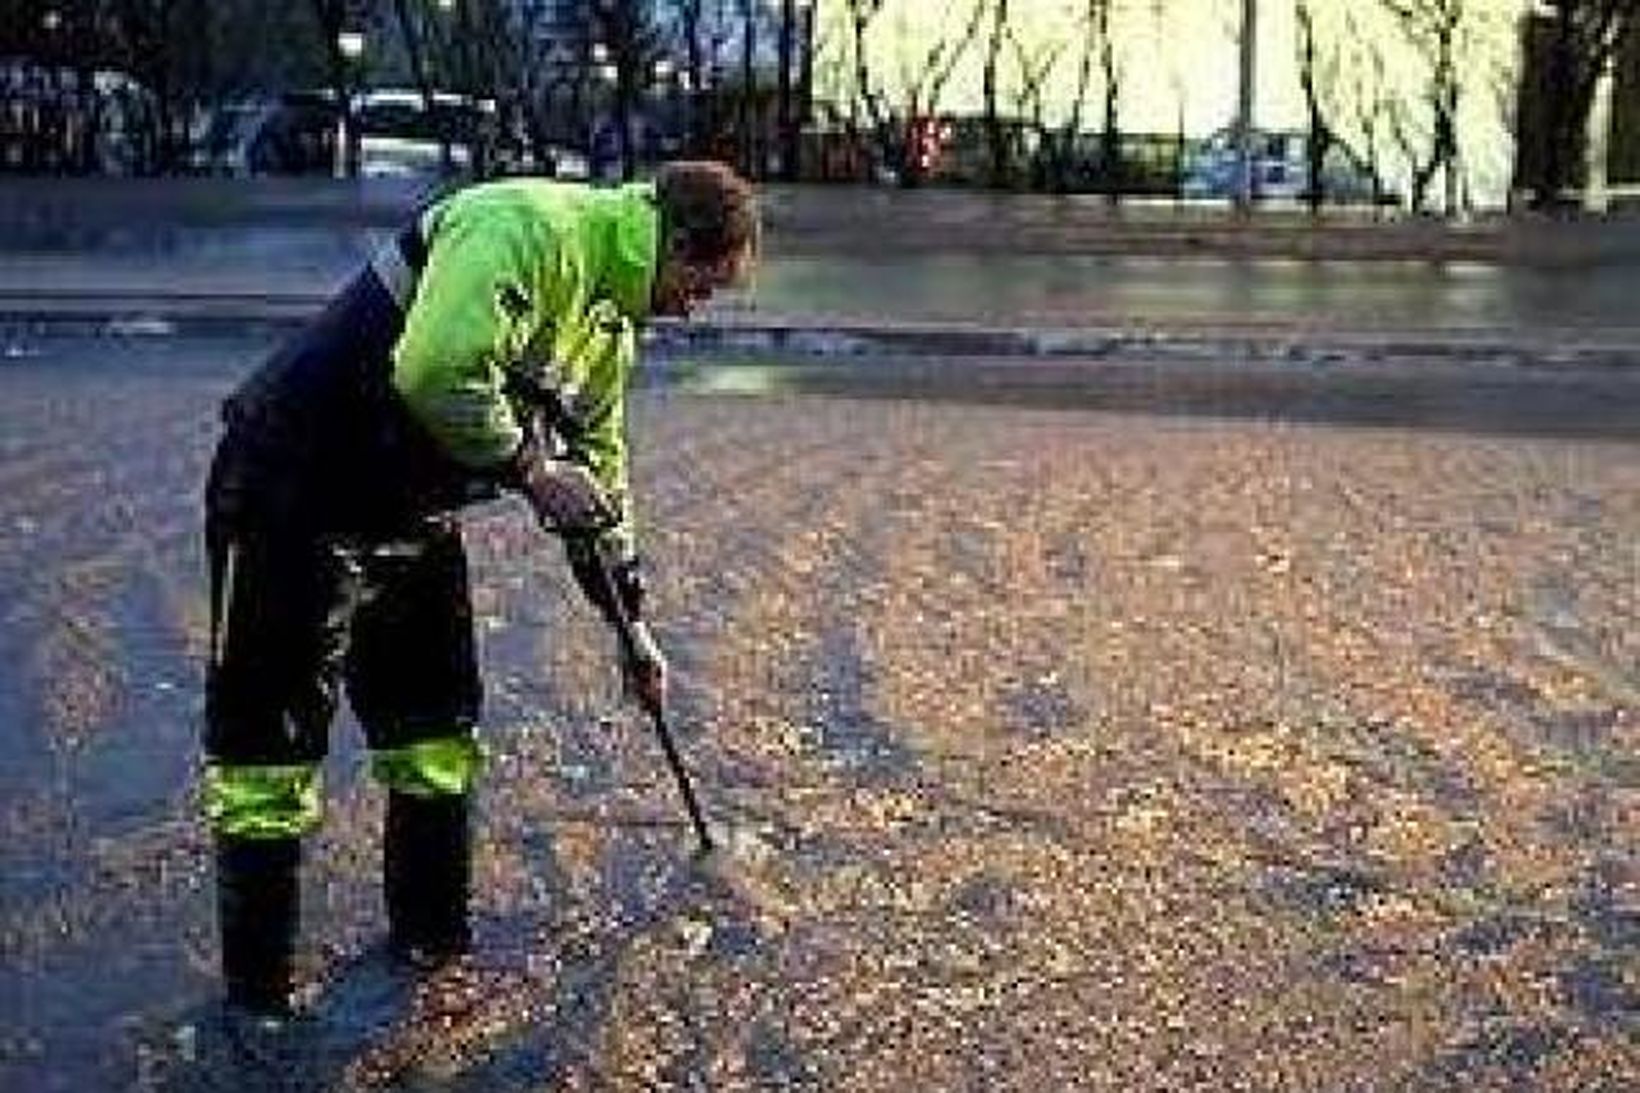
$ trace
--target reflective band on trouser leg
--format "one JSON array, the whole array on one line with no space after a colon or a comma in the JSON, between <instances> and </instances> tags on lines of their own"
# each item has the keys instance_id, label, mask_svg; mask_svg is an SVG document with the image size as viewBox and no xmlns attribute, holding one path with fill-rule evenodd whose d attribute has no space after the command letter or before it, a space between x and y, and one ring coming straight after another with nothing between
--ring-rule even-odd
<instances>
[{"instance_id":1,"label":"reflective band on trouser leg","mask_svg":"<svg viewBox=\"0 0 1640 1093\"><path fill-rule=\"evenodd\" d=\"M463 795L471 789L482 761L482 749L468 732L418 741L401 747L376 750L371 761L373 775L390 789L419 797Z\"/></svg>"},{"instance_id":2,"label":"reflective band on trouser leg","mask_svg":"<svg viewBox=\"0 0 1640 1093\"><path fill-rule=\"evenodd\" d=\"M319 772L316 765L233 764L210 762L205 765L203 791L204 811L211 830L217 835L246 839L274 839L299 837L318 826L321 816Z\"/></svg>"}]
</instances>

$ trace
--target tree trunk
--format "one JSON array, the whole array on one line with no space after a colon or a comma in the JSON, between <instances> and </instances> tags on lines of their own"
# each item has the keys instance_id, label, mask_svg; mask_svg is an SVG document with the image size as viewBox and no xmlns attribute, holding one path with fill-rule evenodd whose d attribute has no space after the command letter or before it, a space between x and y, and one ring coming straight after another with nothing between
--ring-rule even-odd
<instances>
[{"instance_id":1,"label":"tree trunk","mask_svg":"<svg viewBox=\"0 0 1640 1093\"><path fill-rule=\"evenodd\" d=\"M701 155L704 142L704 131L699 106L705 97L703 55L701 32L702 0L682 0L680 8L685 50L685 70L687 74L685 140L686 147L690 155Z\"/></svg>"},{"instance_id":2,"label":"tree trunk","mask_svg":"<svg viewBox=\"0 0 1640 1093\"><path fill-rule=\"evenodd\" d=\"M1299 33L1299 74L1308 120L1308 133L1306 145L1306 179L1305 199L1312 215L1318 215L1325 200L1323 175L1326 157L1332 142L1331 130L1324 117L1318 85L1317 54L1313 14L1307 2L1301 0L1296 9Z\"/></svg>"},{"instance_id":3,"label":"tree trunk","mask_svg":"<svg viewBox=\"0 0 1640 1093\"><path fill-rule=\"evenodd\" d=\"M798 88L798 132L794 142L794 155L793 162L794 178L801 177L802 142L801 137L802 128L812 122L813 66L815 43L815 7L811 3L800 11L801 25Z\"/></svg>"},{"instance_id":4,"label":"tree trunk","mask_svg":"<svg viewBox=\"0 0 1640 1093\"><path fill-rule=\"evenodd\" d=\"M743 8L743 25L741 70L740 121L740 156L743 170L748 178L762 177L755 163L758 145L754 131L754 63L756 43L756 30L755 26L757 6L754 0L745 0Z\"/></svg>"},{"instance_id":5,"label":"tree trunk","mask_svg":"<svg viewBox=\"0 0 1640 1093\"><path fill-rule=\"evenodd\" d=\"M1104 109L1101 136L1101 173L1104 179L1107 201L1113 205L1119 202L1125 181L1121 175L1125 174L1120 152L1119 90L1119 79L1110 27L1110 7L1108 3L1101 8L1101 65L1104 81Z\"/></svg>"},{"instance_id":6,"label":"tree trunk","mask_svg":"<svg viewBox=\"0 0 1640 1093\"><path fill-rule=\"evenodd\" d=\"M778 127L780 142L780 161L781 177L787 181L796 181L797 131L794 121L792 68L797 21L795 0L782 0L781 19L778 52Z\"/></svg>"},{"instance_id":7,"label":"tree trunk","mask_svg":"<svg viewBox=\"0 0 1640 1093\"><path fill-rule=\"evenodd\" d=\"M1003 127L997 109L998 85L998 65L1002 43L1008 24L1008 0L995 0L992 31L987 50L982 77L983 111L990 158L990 181L992 186L1001 187L1007 183L1010 157Z\"/></svg>"},{"instance_id":8,"label":"tree trunk","mask_svg":"<svg viewBox=\"0 0 1640 1093\"><path fill-rule=\"evenodd\" d=\"M1460 89L1454 52L1457 27L1455 19L1444 26L1440 41L1440 63L1442 74L1439 93L1441 101L1437 122L1437 152L1443 167L1445 187L1445 215L1449 218L1458 215L1460 200L1460 153L1457 128Z\"/></svg>"},{"instance_id":9,"label":"tree trunk","mask_svg":"<svg viewBox=\"0 0 1640 1093\"><path fill-rule=\"evenodd\" d=\"M434 90L428 73L422 39L417 29L406 0L394 0L394 9L410 67L413 81L422 99L424 111L429 119L435 118ZM453 167L451 143L442 126L438 130L439 135L441 171L448 174Z\"/></svg>"}]
</instances>

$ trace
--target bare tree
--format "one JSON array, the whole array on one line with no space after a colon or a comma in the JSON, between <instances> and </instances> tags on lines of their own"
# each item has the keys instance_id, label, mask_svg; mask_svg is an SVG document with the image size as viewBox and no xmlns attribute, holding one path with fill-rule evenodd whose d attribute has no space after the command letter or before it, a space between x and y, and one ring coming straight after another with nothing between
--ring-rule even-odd
<instances>
[{"instance_id":1,"label":"bare tree","mask_svg":"<svg viewBox=\"0 0 1640 1093\"><path fill-rule=\"evenodd\" d=\"M1004 33L1014 38L1021 83L1020 104L1032 106L1036 127L1042 136L1047 185L1058 190L1066 187L1077 156L1084 112L1091 87L1095 57L1101 74L1102 114L1097 174L1099 186L1113 202L1119 200L1123 183L1119 109L1121 74L1112 27L1117 0L1084 0L1079 19L1082 31L1075 89L1068 114L1057 132L1047 132L1040 122L1046 84L1068 44L1062 40L1035 54L1026 53L1011 30ZM1156 0L1153 9L1159 19L1164 0Z\"/></svg>"},{"instance_id":2,"label":"bare tree","mask_svg":"<svg viewBox=\"0 0 1640 1093\"><path fill-rule=\"evenodd\" d=\"M1466 0L1381 0L1387 10L1398 20L1407 39L1422 55L1429 69L1426 96L1430 120L1430 137L1427 154L1421 155L1414 151L1410 127L1403 113L1396 127L1397 139L1408 152L1412 175L1410 200L1413 212L1422 212L1427 206L1427 189L1439 173L1444 176L1445 213L1451 217L1460 209L1461 167L1458 135L1458 114L1461 86L1457 54L1459 31L1466 15Z\"/></svg>"},{"instance_id":3,"label":"bare tree","mask_svg":"<svg viewBox=\"0 0 1640 1093\"><path fill-rule=\"evenodd\" d=\"M1393 123L1394 103L1388 85L1387 64L1381 44L1375 36L1361 33L1353 10L1347 14L1345 40L1357 44L1351 58L1351 67L1354 72L1353 121L1359 143L1351 148L1352 158L1366 169L1372 189L1374 207L1384 205L1387 191L1383 176L1381 153L1386 128ZM1349 147L1348 141L1335 131L1334 138Z\"/></svg>"},{"instance_id":4,"label":"bare tree","mask_svg":"<svg viewBox=\"0 0 1640 1093\"><path fill-rule=\"evenodd\" d=\"M780 16L777 39L777 129L779 148L780 177L789 181L795 179L795 165L797 154L797 143L792 101L793 87L792 70L797 31L797 14L795 0L781 0Z\"/></svg>"},{"instance_id":5,"label":"bare tree","mask_svg":"<svg viewBox=\"0 0 1640 1093\"><path fill-rule=\"evenodd\" d=\"M635 175L638 155L633 126L635 108L640 98L650 85L654 62L661 54L663 42L649 5L643 0L593 0L592 15L598 38L607 49L614 76L611 98L612 118L619 147L622 178L629 179Z\"/></svg>"},{"instance_id":6,"label":"bare tree","mask_svg":"<svg viewBox=\"0 0 1640 1093\"><path fill-rule=\"evenodd\" d=\"M506 93L499 96L503 107L503 128L500 137L503 147L521 139L520 160L526 147L539 168L555 173L558 165L551 150L551 135L556 93L564 76L553 54L554 0L513 0L502 7L503 17L499 22L500 38L495 48L504 66L497 83Z\"/></svg>"},{"instance_id":7,"label":"bare tree","mask_svg":"<svg viewBox=\"0 0 1640 1093\"><path fill-rule=\"evenodd\" d=\"M1092 9L1100 45L1100 67L1103 80L1103 117L1100 140L1100 172L1107 197L1113 203L1118 201L1123 184L1120 145L1120 130L1119 107L1121 73L1117 63L1112 27L1112 10L1115 0L1100 0Z\"/></svg>"},{"instance_id":8,"label":"bare tree","mask_svg":"<svg viewBox=\"0 0 1640 1093\"><path fill-rule=\"evenodd\" d=\"M1010 173L1010 145L998 112L998 76L1003 44L1008 34L1009 0L994 0L991 26L982 74L983 115L990 160L990 183L994 186L1004 186Z\"/></svg>"},{"instance_id":9,"label":"bare tree","mask_svg":"<svg viewBox=\"0 0 1640 1093\"><path fill-rule=\"evenodd\" d=\"M1314 16L1310 0L1295 0L1295 14L1298 30L1298 74L1306 109L1307 125L1306 159L1307 175L1305 198L1312 212L1318 213L1325 199L1324 170L1327 158L1336 140L1333 129L1326 116L1324 97L1331 89L1337 77L1337 59L1331 54L1323 56L1318 48Z\"/></svg>"},{"instance_id":10,"label":"bare tree","mask_svg":"<svg viewBox=\"0 0 1640 1093\"><path fill-rule=\"evenodd\" d=\"M930 41L926 50L916 57L915 68L907 67L900 73L904 103L892 125L895 146L891 151L899 163L901 184L909 186L919 183L928 166L922 161L919 147L925 126L938 116L943 95L960 60L977 39L988 7L992 0L972 0L968 17L955 36L937 35ZM945 6L946 15L954 14L948 2Z\"/></svg>"},{"instance_id":11,"label":"bare tree","mask_svg":"<svg viewBox=\"0 0 1640 1093\"><path fill-rule=\"evenodd\" d=\"M1014 114L1027 120L1039 143L1031 159L1032 185L1046 188L1062 188L1066 180L1056 145L1045 122L1046 104L1045 86L1066 47L1064 40L1038 42L1029 47L1011 27L1008 35L1020 81L1015 97Z\"/></svg>"},{"instance_id":12,"label":"bare tree","mask_svg":"<svg viewBox=\"0 0 1640 1093\"><path fill-rule=\"evenodd\" d=\"M441 117L437 131L448 169L448 148L456 141L469 147L468 165L475 175L485 175L496 169L514 169L532 159L543 171L557 170L550 148L556 95L566 76L562 59L549 50L557 32L568 30L572 37L584 37L591 21L590 10L581 10L578 18L560 23L562 11L552 0L466 0L465 11L451 11L457 18L456 31L470 38L463 50L444 49L450 70L463 72L463 89L470 99L453 117ZM423 53L443 26L438 19L421 23ZM423 60L423 79L433 81L431 60ZM406 0L395 0L395 8L404 7ZM578 71L571 79L585 79ZM425 0L410 0L421 7Z\"/></svg>"},{"instance_id":13,"label":"bare tree","mask_svg":"<svg viewBox=\"0 0 1640 1093\"><path fill-rule=\"evenodd\" d=\"M1033 122L1040 134L1041 144L1037 158L1039 182L1050 190L1062 191L1069 188L1078 164L1083 122L1097 57L1107 94L1115 82L1117 69L1113 47L1109 40L1113 0L1082 0L1076 17L1081 33L1078 44L1074 90L1066 113L1056 129L1041 124L1048 79L1071 44L1065 40L1056 41L1051 48L1031 58L1016 47L1016 61L1021 71L1022 90L1021 103L1031 107ZM1098 173L1102 179L1113 176L1117 142L1107 143L1102 135ZM1107 129L1113 132L1116 125L1116 106L1114 96L1104 101L1104 121ZM1152 11L1158 21L1162 16L1165 0L1153 0Z\"/></svg>"},{"instance_id":14,"label":"bare tree","mask_svg":"<svg viewBox=\"0 0 1640 1093\"><path fill-rule=\"evenodd\" d=\"M885 122L881 98L873 85L867 48L867 35L872 23L882 11L886 0L846 0L852 34L854 73L853 94L850 101L850 118L857 119L859 105L865 107L869 123L874 133L881 129Z\"/></svg>"},{"instance_id":15,"label":"bare tree","mask_svg":"<svg viewBox=\"0 0 1640 1093\"><path fill-rule=\"evenodd\" d=\"M422 99L424 111L429 118L435 115L434 89L428 68L426 45L427 29L411 10L409 0L393 0L394 15L411 73L411 78ZM440 164L443 171L448 172L452 166L452 148L447 135L440 130Z\"/></svg>"},{"instance_id":16,"label":"bare tree","mask_svg":"<svg viewBox=\"0 0 1640 1093\"><path fill-rule=\"evenodd\" d=\"M691 150L699 154L714 154L713 144L719 128L719 106L722 90L719 69L724 48L729 38L730 25L724 14L724 0L716 0L709 10L706 0L674 0L675 23L683 59L681 83L687 101L686 143Z\"/></svg>"},{"instance_id":17,"label":"bare tree","mask_svg":"<svg viewBox=\"0 0 1640 1093\"><path fill-rule=\"evenodd\" d=\"M1546 57L1528 59L1547 66L1536 86L1544 90L1541 119L1541 176L1532 188L1531 205L1540 209L1554 207L1578 173L1596 85L1640 17L1640 0L1546 0L1548 27Z\"/></svg>"},{"instance_id":18,"label":"bare tree","mask_svg":"<svg viewBox=\"0 0 1640 1093\"><path fill-rule=\"evenodd\" d=\"M1015 114L1029 119L1037 130L1045 129L1046 97L1046 85L1067 45L1063 40L1042 41L1028 44L1011 26L1006 34L1019 75L1020 81L1014 96L1013 106Z\"/></svg>"},{"instance_id":19,"label":"bare tree","mask_svg":"<svg viewBox=\"0 0 1640 1093\"><path fill-rule=\"evenodd\" d=\"M758 103L756 88L755 61L759 7L758 0L741 0L742 29L741 34L741 74L739 83L738 122L740 161L743 171L752 177L761 177L763 170L761 145L755 109Z\"/></svg>"},{"instance_id":20,"label":"bare tree","mask_svg":"<svg viewBox=\"0 0 1640 1093\"><path fill-rule=\"evenodd\" d=\"M113 0L95 17L104 20L113 45L110 59L114 65L133 76L147 92L145 125L139 126L142 145L136 163L140 170L164 172L185 168L189 144L189 125L195 111L212 98L212 88L218 85L217 45L218 27L212 5L202 0Z\"/></svg>"},{"instance_id":21,"label":"bare tree","mask_svg":"<svg viewBox=\"0 0 1640 1093\"><path fill-rule=\"evenodd\" d=\"M675 0L674 5L684 57L684 71L687 77L686 84L689 90L702 88L704 80L705 43L703 37L704 0Z\"/></svg>"}]
</instances>

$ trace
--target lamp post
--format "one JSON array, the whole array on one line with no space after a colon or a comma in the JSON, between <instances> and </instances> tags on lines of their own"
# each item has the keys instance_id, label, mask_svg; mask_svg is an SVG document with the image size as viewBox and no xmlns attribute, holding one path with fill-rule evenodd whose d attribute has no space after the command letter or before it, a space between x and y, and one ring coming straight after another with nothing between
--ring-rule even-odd
<instances>
[{"instance_id":1,"label":"lamp post","mask_svg":"<svg viewBox=\"0 0 1640 1093\"><path fill-rule=\"evenodd\" d=\"M599 41L593 45L591 52L594 72L601 86L599 110L606 111L594 134L592 163L593 175L598 178L610 177L605 172L613 170L624 178L630 162L629 104L626 98L627 89L624 68L616 63L608 46Z\"/></svg>"},{"instance_id":2,"label":"lamp post","mask_svg":"<svg viewBox=\"0 0 1640 1093\"><path fill-rule=\"evenodd\" d=\"M1240 46L1240 86L1236 132L1238 160L1238 169L1235 201L1237 209L1244 213L1250 211L1255 192L1254 171L1253 126L1255 103L1257 12L1257 0L1243 0L1243 13Z\"/></svg>"},{"instance_id":3,"label":"lamp post","mask_svg":"<svg viewBox=\"0 0 1640 1093\"><path fill-rule=\"evenodd\" d=\"M336 146L335 174L337 178L357 176L359 163L357 133L353 115L353 99L358 65L365 49L365 36L361 31L344 30L337 33L336 46L342 63L343 77L339 88L338 127Z\"/></svg>"},{"instance_id":4,"label":"lamp post","mask_svg":"<svg viewBox=\"0 0 1640 1093\"><path fill-rule=\"evenodd\" d=\"M655 59L651 67L651 86L653 105L651 116L651 148L659 147L669 154L682 137L683 108L680 98L681 77L685 76L671 56L662 56Z\"/></svg>"}]
</instances>

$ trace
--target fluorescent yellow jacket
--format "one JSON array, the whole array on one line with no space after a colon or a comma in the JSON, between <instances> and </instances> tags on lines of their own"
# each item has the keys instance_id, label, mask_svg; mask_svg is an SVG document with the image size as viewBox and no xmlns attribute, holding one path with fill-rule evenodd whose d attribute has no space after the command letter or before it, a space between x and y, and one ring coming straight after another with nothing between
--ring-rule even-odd
<instances>
[{"instance_id":1,"label":"fluorescent yellow jacket","mask_svg":"<svg viewBox=\"0 0 1640 1093\"><path fill-rule=\"evenodd\" d=\"M587 466L622 515L615 537L622 553L631 553L633 533L625 439L625 388L636 357L635 324L647 317L657 262L658 220L652 185L643 182L609 190L536 179L510 179L470 186L428 209L420 224L428 252L392 358L392 384L413 415L456 462L480 472L501 467L520 445L523 434L517 409L507 394L509 376L520 375L557 394L566 412L561 433L571 456Z\"/></svg>"}]
</instances>

